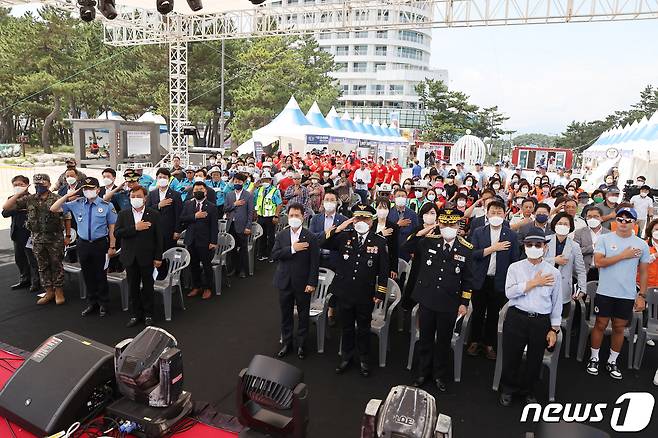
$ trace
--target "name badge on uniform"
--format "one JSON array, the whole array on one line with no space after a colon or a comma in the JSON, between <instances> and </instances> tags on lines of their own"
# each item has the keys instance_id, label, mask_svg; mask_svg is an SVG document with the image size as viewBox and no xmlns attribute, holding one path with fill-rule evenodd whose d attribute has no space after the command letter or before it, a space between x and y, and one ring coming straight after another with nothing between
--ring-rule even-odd
<instances>
[{"instance_id":1,"label":"name badge on uniform","mask_svg":"<svg viewBox=\"0 0 658 438\"><path fill-rule=\"evenodd\" d=\"M437 251L432 249L428 249L428 252L432 254L437 254Z\"/></svg>"},{"instance_id":2,"label":"name badge on uniform","mask_svg":"<svg viewBox=\"0 0 658 438\"><path fill-rule=\"evenodd\" d=\"M465 257L458 254L455 254L454 257L454 259L458 261L465 262Z\"/></svg>"},{"instance_id":3,"label":"name badge on uniform","mask_svg":"<svg viewBox=\"0 0 658 438\"><path fill-rule=\"evenodd\" d=\"M376 254L378 254L378 248L377 246L374 246L370 247L366 247L367 251L367 253Z\"/></svg>"}]
</instances>

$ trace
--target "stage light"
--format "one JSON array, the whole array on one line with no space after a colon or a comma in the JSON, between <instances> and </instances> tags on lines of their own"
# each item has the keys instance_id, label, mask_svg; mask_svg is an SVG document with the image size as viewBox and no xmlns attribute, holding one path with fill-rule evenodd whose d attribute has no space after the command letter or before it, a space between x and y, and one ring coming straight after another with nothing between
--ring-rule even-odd
<instances>
[{"instance_id":1,"label":"stage light","mask_svg":"<svg viewBox=\"0 0 658 438\"><path fill-rule=\"evenodd\" d=\"M255 5L259 5L262 4L267 0L250 0L251 3Z\"/></svg>"},{"instance_id":2,"label":"stage light","mask_svg":"<svg viewBox=\"0 0 658 438\"><path fill-rule=\"evenodd\" d=\"M266 356L256 355L251 361L249 367L242 370L239 375L237 393L237 406L240 423L248 428L241 433L239 437L257 437L274 436L282 438L305 438L309 420L308 407L308 391L306 386L303 382L303 372L297 368L284 362Z\"/></svg>"},{"instance_id":3,"label":"stage light","mask_svg":"<svg viewBox=\"0 0 658 438\"><path fill-rule=\"evenodd\" d=\"M79 9L81 21L82 20L86 22L90 22L94 20L96 15L95 7L96 5L96 0L78 0Z\"/></svg>"},{"instance_id":4,"label":"stage light","mask_svg":"<svg viewBox=\"0 0 658 438\"><path fill-rule=\"evenodd\" d=\"M202 9L203 8L202 1L203 0L187 0L187 2L189 6L192 11L196 12Z\"/></svg>"},{"instance_id":5,"label":"stage light","mask_svg":"<svg viewBox=\"0 0 658 438\"><path fill-rule=\"evenodd\" d=\"M118 16L116 8L115 0L98 0L98 8L101 13L109 20L113 20Z\"/></svg>"},{"instance_id":6,"label":"stage light","mask_svg":"<svg viewBox=\"0 0 658 438\"><path fill-rule=\"evenodd\" d=\"M158 11L159 12L164 15L169 13L173 11L174 5L174 0L157 0L156 3L156 7Z\"/></svg>"}]
</instances>

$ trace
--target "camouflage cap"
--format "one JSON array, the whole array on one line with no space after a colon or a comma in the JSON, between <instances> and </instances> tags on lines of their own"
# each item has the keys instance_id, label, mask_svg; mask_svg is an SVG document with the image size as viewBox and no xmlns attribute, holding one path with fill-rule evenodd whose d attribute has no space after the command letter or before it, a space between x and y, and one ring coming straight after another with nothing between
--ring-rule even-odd
<instances>
[{"instance_id":1,"label":"camouflage cap","mask_svg":"<svg viewBox=\"0 0 658 438\"><path fill-rule=\"evenodd\" d=\"M37 184L50 183L50 179L49 175L45 174L35 174L33 178L34 185L35 184Z\"/></svg>"}]
</instances>

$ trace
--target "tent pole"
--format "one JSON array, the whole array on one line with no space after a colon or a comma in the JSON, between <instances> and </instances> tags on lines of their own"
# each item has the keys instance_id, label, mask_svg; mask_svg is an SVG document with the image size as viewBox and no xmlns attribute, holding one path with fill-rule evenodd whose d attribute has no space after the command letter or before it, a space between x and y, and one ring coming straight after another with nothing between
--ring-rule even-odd
<instances>
[{"instance_id":1,"label":"tent pole","mask_svg":"<svg viewBox=\"0 0 658 438\"><path fill-rule=\"evenodd\" d=\"M225 93L224 94L225 77L224 75L225 71L225 63L224 65L225 57L225 39L221 39L221 86L220 109L220 116L219 120L220 126L220 143L217 147L223 148L225 140L225 133L224 128L225 124L224 119L224 99Z\"/></svg>"}]
</instances>

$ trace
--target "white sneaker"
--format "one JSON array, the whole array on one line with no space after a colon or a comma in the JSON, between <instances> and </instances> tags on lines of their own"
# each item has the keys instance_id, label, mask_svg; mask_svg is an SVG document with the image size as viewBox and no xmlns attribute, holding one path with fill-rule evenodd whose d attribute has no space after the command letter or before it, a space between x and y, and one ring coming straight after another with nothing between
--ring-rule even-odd
<instances>
[{"instance_id":1,"label":"white sneaker","mask_svg":"<svg viewBox=\"0 0 658 438\"><path fill-rule=\"evenodd\" d=\"M610 377L616 380L620 380L622 379L622 375L618 367L617 366L616 362L611 363L609 361L606 365L606 371L609 373Z\"/></svg>"},{"instance_id":2,"label":"white sneaker","mask_svg":"<svg viewBox=\"0 0 658 438\"><path fill-rule=\"evenodd\" d=\"M655 342L651 339L647 339L646 344L647 346L651 346L651 347L655 346Z\"/></svg>"},{"instance_id":3,"label":"white sneaker","mask_svg":"<svg viewBox=\"0 0 658 438\"><path fill-rule=\"evenodd\" d=\"M658 386L658 370L657 368L655 375L654 374L653 384L656 386Z\"/></svg>"},{"instance_id":4,"label":"white sneaker","mask_svg":"<svg viewBox=\"0 0 658 438\"><path fill-rule=\"evenodd\" d=\"M590 359L587 364L586 370L588 374L594 375L598 375L599 371L598 369L599 363L599 361L591 358Z\"/></svg>"}]
</instances>

